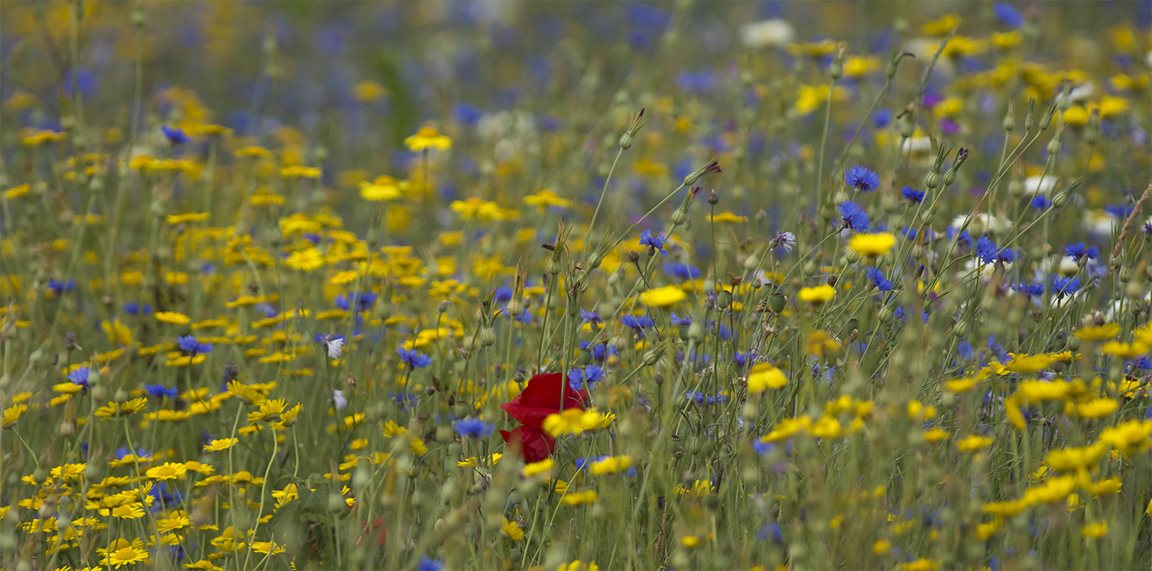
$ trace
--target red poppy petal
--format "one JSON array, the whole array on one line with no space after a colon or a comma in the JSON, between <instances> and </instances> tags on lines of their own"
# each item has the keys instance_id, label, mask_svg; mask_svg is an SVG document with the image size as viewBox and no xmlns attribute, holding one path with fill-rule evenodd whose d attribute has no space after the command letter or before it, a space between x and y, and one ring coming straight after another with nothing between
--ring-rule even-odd
<instances>
[{"instance_id":1,"label":"red poppy petal","mask_svg":"<svg viewBox=\"0 0 1152 571\"><path fill-rule=\"evenodd\" d=\"M526 426L520 426L510 432L502 430L500 432L507 445L513 450L520 454L526 462L537 462L550 457L555 445L555 439L540 429Z\"/></svg>"},{"instance_id":2,"label":"red poppy petal","mask_svg":"<svg viewBox=\"0 0 1152 571\"><path fill-rule=\"evenodd\" d=\"M511 401L501 406L513 418L528 426L538 427L548 415L557 413L564 409L577 408L584 409L589 398L585 390L573 390L566 382L565 376L558 373L542 373L531 378L523 391Z\"/></svg>"}]
</instances>

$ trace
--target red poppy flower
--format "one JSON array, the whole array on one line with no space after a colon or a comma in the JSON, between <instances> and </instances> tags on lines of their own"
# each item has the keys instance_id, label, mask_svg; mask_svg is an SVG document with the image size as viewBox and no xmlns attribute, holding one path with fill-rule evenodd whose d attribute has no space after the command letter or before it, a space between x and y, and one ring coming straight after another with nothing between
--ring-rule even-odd
<instances>
[{"instance_id":1,"label":"red poppy flower","mask_svg":"<svg viewBox=\"0 0 1152 571\"><path fill-rule=\"evenodd\" d=\"M540 427L547 416L572 408L585 409L588 398L587 390L575 390L568 386L563 374L555 373L544 373L532 377L525 388L516 398L502 405L503 409L522 425L511 431L500 431L503 438L510 448L519 452L526 462L537 462L550 457L555 446L555 439Z\"/></svg>"},{"instance_id":2,"label":"red poppy flower","mask_svg":"<svg viewBox=\"0 0 1152 571\"><path fill-rule=\"evenodd\" d=\"M524 425L539 428L544 419L551 414L555 414L567 409L575 408L584 409L588 400L588 395L585 389L575 390L569 386L561 373L542 373L531 378L526 387L517 397L501 406L509 415Z\"/></svg>"},{"instance_id":3,"label":"red poppy flower","mask_svg":"<svg viewBox=\"0 0 1152 571\"><path fill-rule=\"evenodd\" d=\"M540 461L550 457L555 447L555 439L540 428L521 425L510 432L501 429L500 433L509 448L519 452L525 461L529 463Z\"/></svg>"}]
</instances>

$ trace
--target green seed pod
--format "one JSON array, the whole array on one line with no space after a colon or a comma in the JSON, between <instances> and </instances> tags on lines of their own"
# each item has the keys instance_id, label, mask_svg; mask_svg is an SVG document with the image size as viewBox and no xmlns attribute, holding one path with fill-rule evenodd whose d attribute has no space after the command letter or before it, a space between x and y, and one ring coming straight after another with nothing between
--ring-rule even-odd
<instances>
[{"instance_id":1,"label":"green seed pod","mask_svg":"<svg viewBox=\"0 0 1152 571\"><path fill-rule=\"evenodd\" d=\"M671 220L673 224L677 226L682 225L687 221L687 214L685 208L677 208L673 213Z\"/></svg>"},{"instance_id":2,"label":"green seed pod","mask_svg":"<svg viewBox=\"0 0 1152 571\"><path fill-rule=\"evenodd\" d=\"M630 149L633 144L634 140L632 133L626 132L622 134L619 140L619 144L620 148L626 150Z\"/></svg>"},{"instance_id":3,"label":"green seed pod","mask_svg":"<svg viewBox=\"0 0 1152 571\"><path fill-rule=\"evenodd\" d=\"M1127 283L1125 287L1125 295L1132 300L1142 300L1142 299L1146 292L1146 285L1140 280L1134 280Z\"/></svg>"},{"instance_id":4,"label":"green seed pod","mask_svg":"<svg viewBox=\"0 0 1152 571\"><path fill-rule=\"evenodd\" d=\"M727 290L723 290L719 292L716 299L718 307L723 310L728 308L731 304L733 296L731 292Z\"/></svg>"},{"instance_id":5,"label":"green seed pod","mask_svg":"<svg viewBox=\"0 0 1152 571\"><path fill-rule=\"evenodd\" d=\"M742 407L742 416L747 423L757 419L760 413L758 401L753 398L749 398Z\"/></svg>"},{"instance_id":6,"label":"green seed pod","mask_svg":"<svg viewBox=\"0 0 1152 571\"><path fill-rule=\"evenodd\" d=\"M1052 201L1052 205L1056 208L1063 208L1068 203L1068 198L1067 193L1062 192L1058 194L1054 197Z\"/></svg>"},{"instance_id":7,"label":"green seed pod","mask_svg":"<svg viewBox=\"0 0 1152 571\"><path fill-rule=\"evenodd\" d=\"M934 170L929 172L925 179L924 183L926 188L930 190L935 190L939 188L941 183L941 176L938 171Z\"/></svg>"},{"instance_id":8,"label":"green seed pod","mask_svg":"<svg viewBox=\"0 0 1152 571\"><path fill-rule=\"evenodd\" d=\"M435 433L435 441L442 443L446 443L453 440L453 432L450 426L437 426Z\"/></svg>"},{"instance_id":9,"label":"green seed pod","mask_svg":"<svg viewBox=\"0 0 1152 571\"><path fill-rule=\"evenodd\" d=\"M951 169L946 172L943 178L943 182L945 186L949 186L955 183L957 176L956 169Z\"/></svg>"},{"instance_id":10,"label":"green seed pod","mask_svg":"<svg viewBox=\"0 0 1152 571\"><path fill-rule=\"evenodd\" d=\"M688 326L687 335L688 340L693 341L698 343L703 340L705 331L703 325L697 322L694 322Z\"/></svg>"},{"instance_id":11,"label":"green seed pod","mask_svg":"<svg viewBox=\"0 0 1152 571\"><path fill-rule=\"evenodd\" d=\"M330 513L342 513L347 507L347 506L342 495L338 493L332 492L327 496L326 507Z\"/></svg>"},{"instance_id":12,"label":"green seed pod","mask_svg":"<svg viewBox=\"0 0 1152 571\"><path fill-rule=\"evenodd\" d=\"M771 294L768 299L768 306L771 311L778 314L784 310L788 299L783 295L778 293Z\"/></svg>"}]
</instances>

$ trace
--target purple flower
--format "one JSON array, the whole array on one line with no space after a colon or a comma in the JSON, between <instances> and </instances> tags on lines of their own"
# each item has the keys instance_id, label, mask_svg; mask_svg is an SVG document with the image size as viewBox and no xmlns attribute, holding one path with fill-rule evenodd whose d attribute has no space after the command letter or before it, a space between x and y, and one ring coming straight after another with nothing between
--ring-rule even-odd
<instances>
[{"instance_id":1,"label":"purple flower","mask_svg":"<svg viewBox=\"0 0 1152 571\"><path fill-rule=\"evenodd\" d=\"M887 292L893 290L893 283L886 278L880 269L873 267L869 267L866 271L866 276L880 292Z\"/></svg>"},{"instance_id":2,"label":"purple flower","mask_svg":"<svg viewBox=\"0 0 1152 571\"><path fill-rule=\"evenodd\" d=\"M1074 258L1078 263L1084 258L1095 260L1099 255L1099 250L1097 247L1093 246L1086 247L1084 243L1073 243L1065 246L1065 255Z\"/></svg>"},{"instance_id":3,"label":"purple flower","mask_svg":"<svg viewBox=\"0 0 1152 571\"><path fill-rule=\"evenodd\" d=\"M838 205L838 209L841 215L844 227L859 232L864 232L868 230L870 225L870 219L865 211L852 201L846 201Z\"/></svg>"},{"instance_id":4,"label":"purple flower","mask_svg":"<svg viewBox=\"0 0 1152 571\"><path fill-rule=\"evenodd\" d=\"M68 374L68 381L86 388L90 387L90 383L89 381L91 372L88 367L81 367Z\"/></svg>"},{"instance_id":5,"label":"purple flower","mask_svg":"<svg viewBox=\"0 0 1152 571\"><path fill-rule=\"evenodd\" d=\"M902 189L902 196L907 200L914 204L918 204L922 202L925 196L925 192L916 189L912 187L907 186Z\"/></svg>"},{"instance_id":6,"label":"purple flower","mask_svg":"<svg viewBox=\"0 0 1152 571\"><path fill-rule=\"evenodd\" d=\"M653 236L650 230L644 230L641 234L639 244L649 247L651 251L656 252L665 253L665 243L666 239L663 235L657 236Z\"/></svg>"},{"instance_id":7,"label":"purple flower","mask_svg":"<svg viewBox=\"0 0 1152 571\"><path fill-rule=\"evenodd\" d=\"M654 327L654 323L651 317L646 315L640 316L626 315L621 318L621 323L627 327L637 330L641 330L645 328L650 328Z\"/></svg>"},{"instance_id":8,"label":"purple flower","mask_svg":"<svg viewBox=\"0 0 1152 571\"><path fill-rule=\"evenodd\" d=\"M145 384L144 387L147 394L161 399L166 398L176 398L179 394L178 388L174 387L166 387L160 384Z\"/></svg>"},{"instance_id":9,"label":"purple flower","mask_svg":"<svg viewBox=\"0 0 1152 571\"><path fill-rule=\"evenodd\" d=\"M1008 248L1000 248L987 236L983 236L977 241L976 248L976 255L985 263L991 263L1000 262L1009 263L1014 262L1017 258L1016 252Z\"/></svg>"},{"instance_id":10,"label":"purple flower","mask_svg":"<svg viewBox=\"0 0 1152 571\"><path fill-rule=\"evenodd\" d=\"M165 125L160 128L171 145L178 145L186 143L190 141L190 139L183 130Z\"/></svg>"},{"instance_id":11,"label":"purple flower","mask_svg":"<svg viewBox=\"0 0 1152 571\"><path fill-rule=\"evenodd\" d=\"M1052 291L1060 297L1074 294L1080 289L1081 285L1080 279L1076 277L1067 278L1056 276L1052 282Z\"/></svg>"},{"instance_id":12,"label":"purple flower","mask_svg":"<svg viewBox=\"0 0 1152 571\"><path fill-rule=\"evenodd\" d=\"M494 425L479 419L467 418L455 422L453 426L456 432L462 436L477 439L486 438L494 432Z\"/></svg>"},{"instance_id":13,"label":"purple flower","mask_svg":"<svg viewBox=\"0 0 1152 571\"><path fill-rule=\"evenodd\" d=\"M994 7L994 13L998 21L1005 26L1014 29L1020 28L1025 22L1025 18L1012 4L1006 3L997 3Z\"/></svg>"},{"instance_id":14,"label":"purple flower","mask_svg":"<svg viewBox=\"0 0 1152 571\"><path fill-rule=\"evenodd\" d=\"M414 350L399 348L398 353L403 363L407 365L409 369L414 369L426 367L432 363L432 358L427 355L418 352Z\"/></svg>"},{"instance_id":15,"label":"purple flower","mask_svg":"<svg viewBox=\"0 0 1152 571\"><path fill-rule=\"evenodd\" d=\"M844 178L845 184L862 192L871 192L876 190L880 182L878 175L866 167L860 165L856 165L848 169L845 173Z\"/></svg>"},{"instance_id":16,"label":"purple flower","mask_svg":"<svg viewBox=\"0 0 1152 571\"><path fill-rule=\"evenodd\" d=\"M695 279L701 276L701 270L687 263L675 262L668 262L663 265L664 272L671 277L684 281Z\"/></svg>"},{"instance_id":17,"label":"purple flower","mask_svg":"<svg viewBox=\"0 0 1152 571\"><path fill-rule=\"evenodd\" d=\"M177 345L180 351L186 355L206 354L212 352L213 348L212 344L199 342L193 335L179 336L177 340Z\"/></svg>"}]
</instances>

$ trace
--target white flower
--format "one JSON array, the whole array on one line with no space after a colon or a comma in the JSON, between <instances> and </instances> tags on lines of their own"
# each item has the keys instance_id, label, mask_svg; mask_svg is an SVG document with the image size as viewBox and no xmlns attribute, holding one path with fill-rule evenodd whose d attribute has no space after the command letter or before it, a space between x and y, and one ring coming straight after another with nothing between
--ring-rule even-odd
<instances>
[{"instance_id":1,"label":"white flower","mask_svg":"<svg viewBox=\"0 0 1152 571\"><path fill-rule=\"evenodd\" d=\"M740 29L740 41L746 48L757 48L784 45L793 41L795 35L793 27L788 21L781 19L768 19L743 25Z\"/></svg>"},{"instance_id":2,"label":"white flower","mask_svg":"<svg viewBox=\"0 0 1152 571\"><path fill-rule=\"evenodd\" d=\"M1057 177L1050 175L1045 176L1031 176L1026 178L1024 182L1024 193L1030 196L1045 195L1051 192L1057 182Z\"/></svg>"},{"instance_id":3,"label":"white flower","mask_svg":"<svg viewBox=\"0 0 1152 571\"><path fill-rule=\"evenodd\" d=\"M1005 218L987 213L978 213L973 216L967 230L971 235L976 236L986 233L1003 233L1011 230L1013 225L1011 221ZM964 214L955 217L950 226L958 231L962 227L968 216Z\"/></svg>"},{"instance_id":4,"label":"white flower","mask_svg":"<svg viewBox=\"0 0 1152 571\"><path fill-rule=\"evenodd\" d=\"M932 143L930 137L911 137L903 141L901 152L916 154L928 152L932 150Z\"/></svg>"},{"instance_id":5,"label":"white flower","mask_svg":"<svg viewBox=\"0 0 1152 571\"><path fill-rule=\"evenodd\" d=\"M323 340L326 347L327 353L330 359L339 359L342 354L343 348L346 340L342 337L330 336L325 336Z\"/></svg>"},{"instance_id":6,"label":"white flower","mask_svg":"<svg viewBox=\"0 0 1152 571\"><path fill-rule=\"evenodd\" d=\"M1123 223L1123 219L1118 219L1104 211L1099 211L1087 210L1084 214L1082 226L1091 235L1111 237L1114 230L1119 228Z\"/></svg>"},{"instance_id":7,"label":"white flower","mask_svg":"<svg viewBox=\"0 0 1152 571\"><path fill-rule=\"evenodd\" d=\"M338 411L344 409L347 405L347 400L345 396L341 390L337 389L333 391L333 402L334 408Z\"/></svg>"},{"instance_id":8,"label":"white flower","mask_svg":"<svg viewBox=\"0 0 1152 571\"><path fill-rule=\"evenodd\" d=\"M1087 100L1093 96L1096 90L1095 85L1091 82L1087 82L1073 88L1068 95L1071 102L1082 102Z\"/></svg>"}]
</instances>

